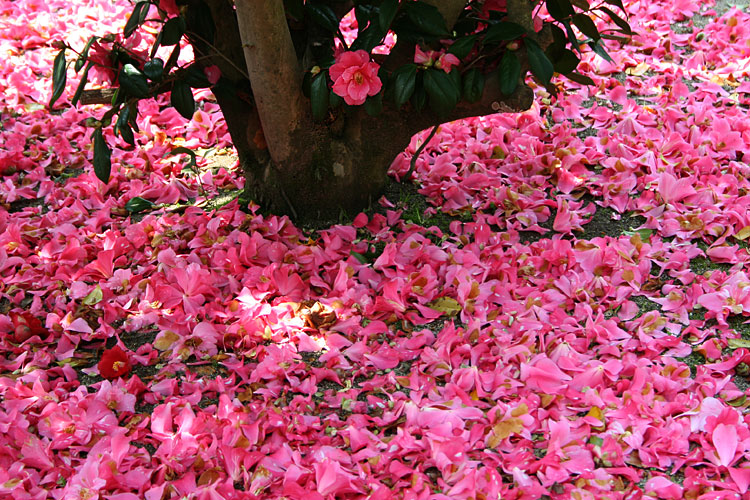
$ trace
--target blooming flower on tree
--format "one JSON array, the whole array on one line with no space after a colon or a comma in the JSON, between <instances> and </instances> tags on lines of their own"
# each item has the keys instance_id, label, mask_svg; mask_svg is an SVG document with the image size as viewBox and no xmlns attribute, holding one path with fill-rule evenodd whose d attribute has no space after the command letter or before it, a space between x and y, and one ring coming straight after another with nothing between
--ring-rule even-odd
<instances>
[{"instance_id":1,"label":"blooming flower on tree","mask_svg":"<svg viewBox=\"0 0 750 500\"><path fill-rule=\"evenodd\" d=\"M426 68L433 66L438 69L441 69L447 73L451 71L452 67L460 64L460 60L455 55L441 51L435 51L429 50L425 52L417 45L415 48L414 62Z\"/></svg>"},{"instance_id":2,"label":"blooming flower on tree","mask_svg":"<svg viewBox=\"0 0 750 500\"><path fill-rule=\"evenodd\" d=\"M329 73L334 83L333 92L343 98L348 105L360 105L364 103L367 97L376 95L382 89L382 83L377 74L380 65L371 61L368 53L363 50L344 52L337 56L336 61L330 68Z\"/></svg>"}]
</instances>

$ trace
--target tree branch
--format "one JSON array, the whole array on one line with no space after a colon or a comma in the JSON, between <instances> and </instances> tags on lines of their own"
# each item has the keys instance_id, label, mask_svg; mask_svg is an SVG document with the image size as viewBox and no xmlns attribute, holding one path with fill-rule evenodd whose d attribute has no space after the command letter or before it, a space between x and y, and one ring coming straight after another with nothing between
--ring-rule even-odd
<instances>
[{"instance_id":1,"label":"tree branch","mask_svg":"<svg viewBox=\"0 0 750 500\"><path fill-rule=\"evenodd\" d=\"M466 8L467 0L422 0L426 3L437 7L443 17L446 21L446 25L450 31L451 30L462 11Z\"/></svg>"},{"instance_id":2,"label":"tree branch","mask_svg":"<svg viewBox=\"0 0 750 500\"><path fill-rule=\"evenodd\" d=\"M255 102L257 106L264 134L271 156L275 162L283 163L293 154L292 133L302 125L304 100L301 90L301 72L287 24L283 3L277 0L236 0L235 4L242 43Z\"/></svg>"}]
</instances>

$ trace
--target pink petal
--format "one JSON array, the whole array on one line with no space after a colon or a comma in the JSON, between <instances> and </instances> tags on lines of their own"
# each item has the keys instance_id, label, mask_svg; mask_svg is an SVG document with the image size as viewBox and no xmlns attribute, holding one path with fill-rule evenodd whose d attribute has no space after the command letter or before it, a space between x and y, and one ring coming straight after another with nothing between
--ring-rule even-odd
<instances>
[{"instance_id":1,"label":"pink petal","mask_svg":"<svg viewBox=\"0 0 750 500\"><path fill-rule=\"evenodd\" d=\"M720 423L715 428L712 434L712 441L719 457L721 465L727 466L733 461L738 445L738 438L735 426Z\"/></svg>"}]
</instances>

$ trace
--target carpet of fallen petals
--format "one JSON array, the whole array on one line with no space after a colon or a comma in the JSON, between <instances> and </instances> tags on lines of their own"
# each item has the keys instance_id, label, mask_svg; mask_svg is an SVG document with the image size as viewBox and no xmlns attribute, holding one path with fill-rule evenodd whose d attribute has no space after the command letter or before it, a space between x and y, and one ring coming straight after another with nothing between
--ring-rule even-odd
<instances>
[{"instance_id":1,"label":"carpet of fallen petals","mask_svg":"<svg viewBox=\"0 0 750 500\"><path fill-rule=\"evenodd\" d=\"M133 6L125 1L3 0L0 4L0 429L0 498L125 500L285 498L294 499L730 499L750 496L750 400L746 399L750 369L750 283L746 242L750 235L750 15L737 8L716 12L711 1L646 0L625 2L637 34L628 46L609 45L612 63L587 52L582 68L597 84L586 89L561 79L558 98L538 89L535 107L520 115L496 115L443 125L416 163L417 182L430 207L414 213L403 199L381 200L382 208L316 232L299 230L287 218L243 213L235 200L222 206L214 200L240 187L223 118L208 92L196 93L201 106L190 123L159 101L142 102L137 150L113 138L113 180L106 186L94 177L86 118L100 116L105 109L69 107L70 88L51 114L47 108L56 39L81 48L89 34L120 30ZM204 151L194 172L169 151L180 146ZM392 176L403 175L423 135L392 165ZM125 205L136 196L154 202L150 210L131 216Z\"/></svg>"}]
</instances>

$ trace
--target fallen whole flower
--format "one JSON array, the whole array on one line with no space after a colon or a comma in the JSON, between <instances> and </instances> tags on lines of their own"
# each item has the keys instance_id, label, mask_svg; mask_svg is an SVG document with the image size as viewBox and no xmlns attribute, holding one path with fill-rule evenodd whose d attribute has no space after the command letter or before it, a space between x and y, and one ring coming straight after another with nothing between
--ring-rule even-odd
<instances>
[{"instance_id":1,"label":"fallen whole flower","mask_svg":"<svg viewBox=\"0 0 750 500\"><path fill-rule=\"evenodd\" d=\"M132 367L127 353L120 346L114 346L113 348L105 350L99 363L98 364L98 368L101 376L107 379L114 379L125 376L130 372Z\"/></svg>"}]
</instances>

